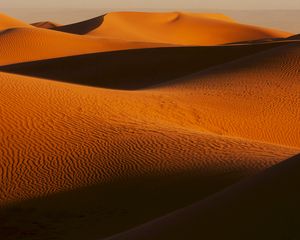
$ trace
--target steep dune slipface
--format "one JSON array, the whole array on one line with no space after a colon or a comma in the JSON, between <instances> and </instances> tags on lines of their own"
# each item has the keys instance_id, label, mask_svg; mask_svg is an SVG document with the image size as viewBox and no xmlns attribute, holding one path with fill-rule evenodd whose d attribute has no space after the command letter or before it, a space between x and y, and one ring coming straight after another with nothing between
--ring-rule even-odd
<instances>
[{"instance_id":1,"label":"steep dune slipface","mask_svg":"<svg viewBox=\"0 0 300 240\"><path fill-rule=\"evenodd\" d=\"M299 203L300 200L299 187L300 154L290 159L267 170L262 173L247 180L239 183L221 192L190 207L183 209L133 230L115 237L107 238L107 240L147 240L158 239L156 240L171 239L177 240L186 239L199 239L203 238L216 239L274 239L278 240L285 239L298 239L300 235L299 230L299 216L300 212Z\"/></svg>"},{"instance_id":2,"label":"steep dune slipface","mask_svg":"<svg viewBox=\"0 0 300 240\"><path fill-rule=\"evenodd\" d=\"M261 141L290 146L300 147L300 131L299 127L300 111L300 77L299 73L300 63L300 42L277 48L242 59L189 77L184 79L180 79L157 87L157 91L173 96L189 104L190 108L196 112L199 119L199 125L209 130L218 134L243 137Z\"/></svg>"},{"instance_id":3,"label":"steep dune slipface","mask_svg":"<svg viewBox=\"0 0 300 240\"><path fill-rule=\"evenodd\" d=\"M258 232L262 231L265 240L270 229L276 229L271 235L274 239L296 237L292 233L298 208L298 159L292 159L276 170L208 198L213 194L243 179L299 153L300 86L299 81L300 48L296 38L261 44L253 42L225 46L179 47L171 44L209 45L269 38L283 38L290 35L286 33L239 24L222 15L212 14L160 13L113 13L76 24L52 28L51 24L42 23L35 27L1 16L6 21L0 22L0 180L0 239L28 239L32 240L49 239L101 239L129 229L181 208L182 212L173 214L136 230L120 235L117 239L184 239L205 238L218 239L229 236L234 239L259 239ZM276 212L285 222L289 218L292 227L278 220ZM255 237L247 233L253 226ZM184 207L196 202L200 203L190 208ZM260 228L267 221L266 228Z\"/></svg>"},{"instance_id":4,"label":"steep dune slipface","mask_svg":"<svg viewBox=\"0 0 300 240\"><path fill-rule=\"evenodd\" d=\"M36 27L49 29L54 28L59 26L59 24L47 21L43 21L45 22L40 22L32 23L31 25Z\"/></svg>"},{"instance_id":5,"label":"steep dune slipface","mask_svg":"<svg viewBox=\"0 0 300 240\"><path fill-rule=\"evenodd\" d=\"M11 17L4 14L0 13L0 35L2 31L6 29L20 27L31 27L30 25L21 21Z\"/></svg>"},{"instance_id":6,"label":"steep dune slipface","mask_svg":"<svg viewBox=\"0 0 300 240\"><path fill-rule=\"evenodd\" d=\"M80 34L87 33L94 36L129 40L134 41L151 42L155 42L184 45L211 45L222 44L232 42L245 41L268 38L283 38L292 35L285 32L258 27L240 24L221 14L207 14L185 13L176 12L166 13L152 13L130 12L116 12L114 13L109 13L101 17L92 19L84 22L56 28L58 30ZM95 30L91 30L93 25Z\"/></svg>"},{"instance_id":7,"label":"steep dune slipface","mask_svg":"<svg viewBox=\"0 0 300 240\"><path fill-rule=\"evenodd\" d=\"M228 46L190 47L174 47L162 48L140 49L88 54L83 55L44 60L9 65L0 67L0 70L8 72L68 82L107 88L133 90L140 89L188 75L221 64L276 47L289 44L286 42L275 42L277 43L264 44Z\"/></svg>"}]
</instances>

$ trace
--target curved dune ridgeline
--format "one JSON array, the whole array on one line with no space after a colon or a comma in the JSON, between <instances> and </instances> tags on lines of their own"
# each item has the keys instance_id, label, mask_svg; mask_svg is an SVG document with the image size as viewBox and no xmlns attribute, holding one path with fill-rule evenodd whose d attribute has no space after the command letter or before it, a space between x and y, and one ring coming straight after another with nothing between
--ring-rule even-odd
<instances>
[{"instance_id":1,"label":"curved dune ridgeline","mask_svg":"<svg viewBox=\"0 0 300 240\"><path fill-rule=\"evenodd\" d=\"M76 55L99 52L103 52L126 49L156 47L165 47L169 45L163 44L152 43L132 42L128 41L102 38L98 38L69 34L46 29L30 27L32 28L23 28L14 28L5 30L0 33L0 55L2 56L0 59L0 65L4 65L37 60L41 60Z\"/></svg>"},{"instance_id":2,"label":"curved dune ridgeline","mask_svg":"<svg viewBox=\"0 0 300 240\"><path fill-rule=\"evenodd\" d=\"M274 42L276 43L249 45L227 46L203 47L189 47L155 48L131 50L117 51L76 56L45 60L17 64L0 67L1 71L21 74L86 85L116 89L139 89L164 82L187 75L230 61L272 48L289 44L289 42ZM80 65L80 68L75 67Z\"/></svg>"},{"instance_id":3,"label":"curved dune ridgeline","mask_svg":"<svg viewBox=\"0 0 300 240\"><path fill-rule=\"evenodd\" d=\"M232 42L270 38L283 38L293 35L282 31L241 24L228 17L221 14L191 13L182 13L178 12L162 13L120 12L106 14L86 21L60 27L54 28L55 30L78 34L88 34L93 36L120 39L143 42L153 42L184 45L211 45L222 44Z\"/></svg>"},{"instance_id":4,"label":"curved dune ridgeline","mask_svg":"<svg viewBox=\"0 0 300 240\"><path fill-rule=\"evenodd\" d=\"M81 240L120 239L213 239L298 239L297 218L299 214L298 172L300 146L300 74L300 44L296 34L241 24L221 14L116 12L69 25L62 25L47 21L30 25L0 14L0 239L10 240L31 239Z\"/></svg>"}]
</instances>

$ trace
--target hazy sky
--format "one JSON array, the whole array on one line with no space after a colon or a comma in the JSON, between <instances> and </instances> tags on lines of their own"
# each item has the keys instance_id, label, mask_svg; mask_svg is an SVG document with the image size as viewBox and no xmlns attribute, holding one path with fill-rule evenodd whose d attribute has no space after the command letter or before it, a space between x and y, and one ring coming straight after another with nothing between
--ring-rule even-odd
<instances>
[{"instance_id":1,"label":"hazy sky","mask_svg":"<svg viewBox=\"0 0 300 240\"><path fill-rule=\"evenodd\" d=\"M300 0L0 0L0 8L22 8L26 7L31 8L46 8L51 7L56 8L108 8L112 9L117 8L135 9L148 8L163 9L167 8L190 9L196 8L199 9L203 8L224 9L300 9Z\"/></svg>"}]
</instances>

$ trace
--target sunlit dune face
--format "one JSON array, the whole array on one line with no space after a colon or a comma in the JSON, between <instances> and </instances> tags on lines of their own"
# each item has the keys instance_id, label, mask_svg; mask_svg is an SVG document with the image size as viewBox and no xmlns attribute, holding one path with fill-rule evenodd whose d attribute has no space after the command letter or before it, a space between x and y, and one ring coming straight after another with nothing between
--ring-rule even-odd
<instances>
[{"instance_id":1,"label":"sunlit dune face","mask_svg":"<svg viewBox=\"0 0 300 240\"><path fill-rule=\"evenodd\" d=\"M292 35L288 33L240 24L223 15L213 14L204 14L172 13L163 14L157 13L143 13L121 12L104 15L104 20L101 26L89 33L94 36L110 37L120 39L129 39L134 41L159 42L186 45L212 45L233 42L276 37L287 37Z\"/></svg>"},{"instance_id":2,"label":"sunlit dune face","mask_svg":"<svg viewBox=\"0 0 300 240\"><path fill-rule=\"evenodd\" d=\"M278 30L241 24L222 14L174 12L165 13L115 12L66 26L48 21L29 24L0 14L0 239L16 240L23 239L88 239L128 239L132 240L175 239L208 239L211 231L219 230L212 236L234 236L239 240L247 235L251 223L251 233L261 231L264 237L272 230L276 236L289 232L292 240L294 226L298 226L298 203L300 199L298 191L298 157L289 159L300 152L300 74L300 36ZM135 227L138 229L119 235L115 235ZM273 214L279 209L280 222ZM289 205L288 209L280 205L281 200ZM192 203L197 203L195 208L185 208ZM275 165L275 170L262 171ZM245 177L252 177L249 181L243 182ZM153 220L149 225L140 225ZM187 234L180 231L182 226Z\"/></svg>"},{"instance_id":3,"label":"sunlit dune face","mask_svg":"<svg viewBox=\"0 0 300 240\"><path fill-rule=\"evenodd\" d=\"M2 57L0 60L0 65L4 65L22 62L98 52L132 49L137 48L146 48L163 47L183 45L212 45L268 38L281 38L290 36L290 34L279 31L244 25L235 22L231 19L221 14L209 14L181 13L177 12L171 13L148 13L120 12L108 14L86 21L65 26L60 26L50 22L43 22L37 23L32 26L7 17L3 17L3 31L0 35L0 53Z\"/></svg>"},{"instance_id":4,"label":"sunlit dune face","mask_svg":"<svg viewBox=\"0 0 300 240\"><path fill-rule=\"evenodd\" d=\"M0 14L0 32L6 29L20 27L30 27L30 25L16 19L10 17L3 14Z\"/></svg>"}]
</instances>

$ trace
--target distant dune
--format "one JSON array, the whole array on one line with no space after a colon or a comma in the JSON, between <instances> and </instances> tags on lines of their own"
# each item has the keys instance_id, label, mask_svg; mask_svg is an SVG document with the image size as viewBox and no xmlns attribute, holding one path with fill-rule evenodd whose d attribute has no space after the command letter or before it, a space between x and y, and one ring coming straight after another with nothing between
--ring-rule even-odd
<instances>
[{"instance_id":1,"label":"distant dune","mask_svg":"<svg viewBox=\"0 0 300 240\"><path fill-rule=\"evenodd\" d=\"M2 31L6 29L20 27L30 27L30 25L21 21L8 16L1 13L0 14L0 31Z\"/></svg>"},{"instance_id":2,"label":"distant dune","mask_svg":"<svg viewBox=\"0 0 300 240\"><path fill-rule=\"evenodd\" d=\"M31 25L35 26L36 27L49 29L51 28L58 27L59 25L59 24L47 21L43 22L39 22L33 23Z\"/></svg>"},{"instance_id":3,"label":"distant dune","mask_svg":"<svg viewBox=\"0 0 300 240\"><path fill-rule=\"evenodd\" d=\"M110 13L103 16L75 24L54 28L57 30L80 34L84 34L88 33L89 35L143 42L154 42L185 45L213 45L241 41L279 37L287 37L291 35L290 33L247 25L239 24L230 18L220 14L207 14L185 13L174 12L170 13L151 13L129 12L118 12L116 13Z\"/></svg>"},{"instance_id":4,"label":"distant dune","mask_svg":"<svg viewBox=\"0 0 300 240\"><path fill-rule=\"evenodd\" d=\"M9 29L0 33L0 53L2 57L0 60L0 65L4 65L22 62L45 59L82 54L116 50L138 48L143 48L165 46L169 46L165 44L134 42L123 40L116 40L112 39L87 37L70 34L39 28L27 28L15 28Z\"/></svg>"},{"instance_id":5,"label":"distant dune","mask_svg":"<svg viewBox=\"0 0 300 240\"><path fill-rule=\"evenodd\" d=\"M300 43L298 35L270 29L241 24L221 14L116 12L69 25L62 25L46 21L30 25L4 15L0 15L0 203L0 238L12 240L27 239L89 239L191 239L207 238L215 240L222 238L243 239L296 239L299 235L296 218L299 211L298 176L299 156L288 159L300 153L300 74Z\"/></svg>"}]
</instances>

